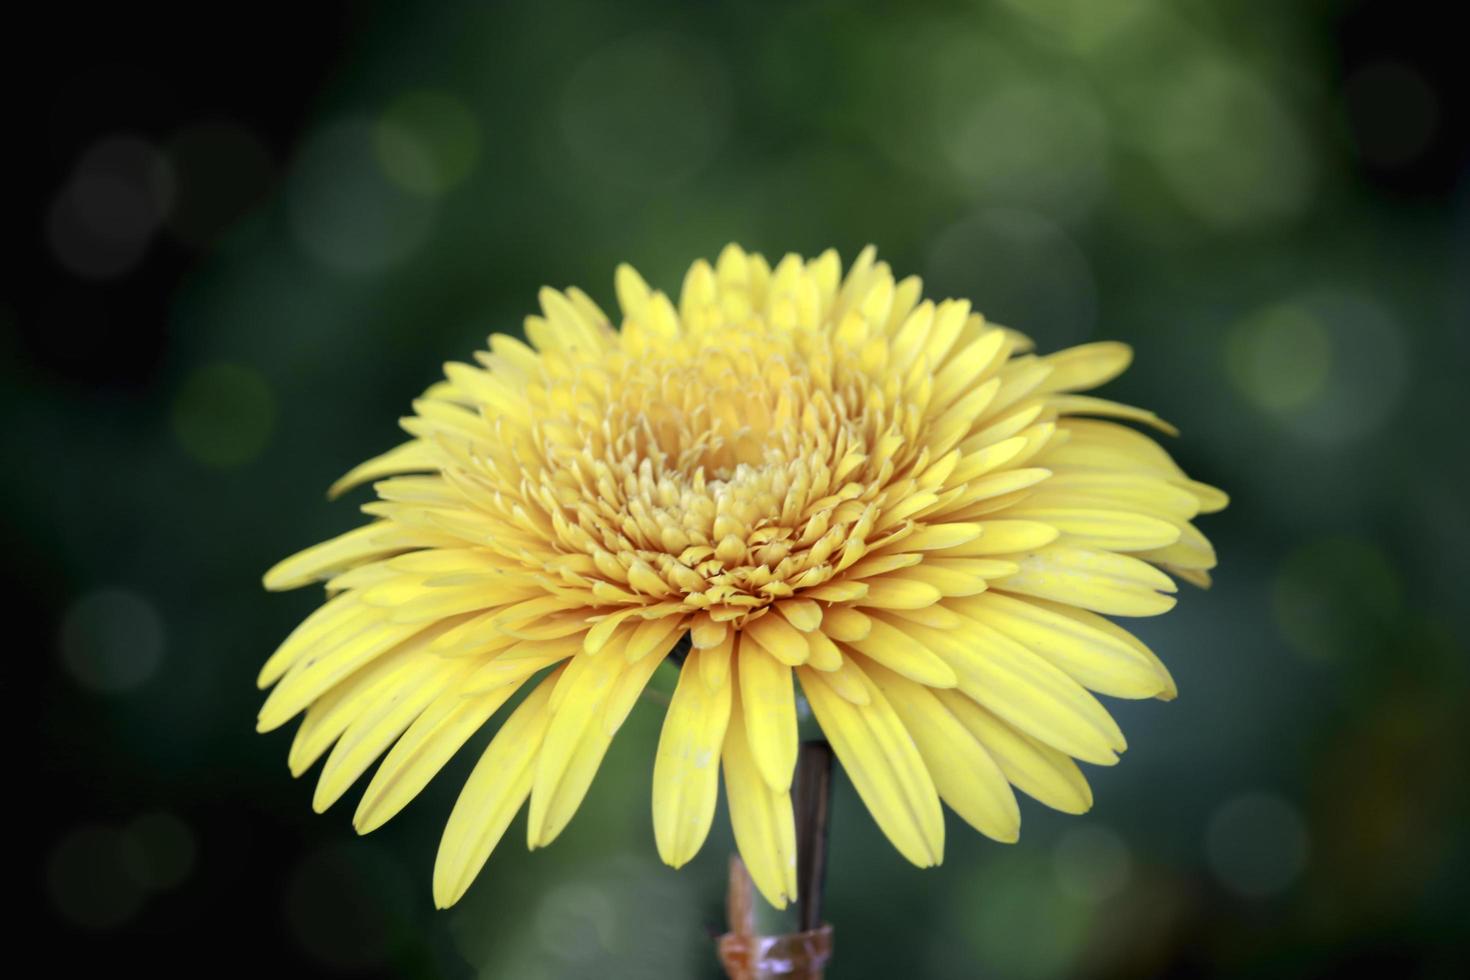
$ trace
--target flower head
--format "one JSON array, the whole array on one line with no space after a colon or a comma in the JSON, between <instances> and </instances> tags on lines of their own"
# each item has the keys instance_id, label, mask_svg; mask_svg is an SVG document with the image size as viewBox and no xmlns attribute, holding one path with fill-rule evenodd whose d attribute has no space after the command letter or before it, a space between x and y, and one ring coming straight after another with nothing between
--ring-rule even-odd
<instances>
[{"instance_id":1,"label":"flower head","mask_svg":"<svg viewBox=\"0 0 1470 980\"><path fill-rule=\"evenodd\" d=\"M1091 691L1122 698L1174 697L1170 674L1148 648L1104 616L1150 616L1173 607L1174 577L1206 586L1215 553L1191 520L1226 505L1223 493L1188 478L1156 442L1121 421L1168 429L1151 413L1080 393L1122 373L1132 356L1123 344L1094 343L1038 358L1022 334L988 323L963 300L923 301L918 278L899 280L866 249L844 277L833 251L809 262L790 254L774 266L733 246L689 269L677 305L624 265L616 274L620 329L580 290L544 290L522 340L495 334L474 365L453 362L402 423L411 440L351 471L333 492L376 480L369 523L281 562L264 579L273 590L324 581L330 598L289 636L263 669L262 731L305 713L289 756L298 775L327 753L313 803L324 810L383 755L355 813L361 833L387 822L517 691L528 690L480 757L447 823L433 878L437 904L457 902L526 800L530 846L550 844L572 818L616 732L660 664L686 648L654 761L653 824L659 855L674 867L689 861L709 833L723 770L735 839L760 891L778 907L796 895L792 788L802 696L877 823L901 854L921 867L940 863L945 835L940 800L989 838L1015 841L1021 820L1012 787L1064 812L1086 811L1092 795L1075 761L1112 765L1125 739Z\"/></svg>"}]
</instances>

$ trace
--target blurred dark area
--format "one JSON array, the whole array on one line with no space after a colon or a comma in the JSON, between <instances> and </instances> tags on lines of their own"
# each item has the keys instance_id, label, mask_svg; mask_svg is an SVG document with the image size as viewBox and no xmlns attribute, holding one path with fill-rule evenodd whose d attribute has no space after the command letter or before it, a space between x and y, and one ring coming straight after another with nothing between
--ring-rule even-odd
<instances>
[{"instance_id":1,"label":"blurred dark area","mask_svg":"<svg viewBox=\"0 0 1470 980\"><path fill-rule=\"evenodd\" d=\"M319 596L266 596L259 575L278 558L359 522L354 502L323 499L334 477L399 440L395 421L448 360L465 358L492 331L518 332L541 284L580 285L609 310L617 261L673 292L688 262L733 240L769 256L876 245L895 269L1034 336L1043 350L1109 337L1135 345L1136 366L1110 390L1179 424L1171 449L1191 473L1231 492L1233 507L1203 524L1222 555L1215 588L1137 627L1179 679L1177 703L1111 703L1131 742L1123 765L1090 771L1096 807L1079 819L1024 803L1021 843L997 846L953 821L944 867L916 871L887 846L845 781L837 783L828 890L838 977L1460 977L1470 968L1470 614L1463 594L1470 544L1466 369L1470 369L1470 81L1454 7L1437 3L1232 0L1006 0L913 4L552 1L533 5L321 3L219 9L54 5L13 14L5 72L18 124L5 156L7 267L0 285L0 400L7 412L3 539L23 780L9 795L25 936L59 974L141 969L162 977L250 971L290 976L536 977L712 976L729 832L723 812L700 858L677 873L657 863L648 804L660 706L639 706L563 839L528 856L514 827L463 904L434 912L429 887L434 848L474 747L387 829L357 838L347 802L318 817L284 765L289 734L255 735L257 667Z\"/></svg>"}]
</instances>

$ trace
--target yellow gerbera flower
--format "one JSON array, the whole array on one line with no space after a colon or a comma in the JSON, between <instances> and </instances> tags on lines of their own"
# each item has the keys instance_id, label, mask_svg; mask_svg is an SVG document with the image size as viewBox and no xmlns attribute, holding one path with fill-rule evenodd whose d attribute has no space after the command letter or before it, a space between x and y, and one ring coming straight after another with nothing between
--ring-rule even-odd
<instances>
[{"instance_id":1,"label":"yellow gerbera flower","mask_svg":"<svg viewBox=\"0 0 1470 980\"><path fill-rule=\"evenodd\" d=\"M333 493L377 479L370 523L283 561L264 576L270 590L325 581L329 599L290 635L261 671L263 732L305 712L288 760L298 776L330 749L313 803L325 810L386 751L358 807L354 824L364 834L389 820L520 688L530 689L486 748L449 817L434 872L436 904L457 902L528 797L530 847L549 845L574 815L612 739L660 663L686 648L654 761L653 826L660 857L677 867L697 853L711 826L722 768L736 842L759 889L777 907L797 894L791 783L798 751L797 686L878 825L904 857L923 867L943 858L942 801L987 837L1013 842L1021 823L1012 787L1064 812L1085 812L1092 795L1074 760L1112 765L1126 741L1089 689L1109 696L1173 698L1176 687L1155 654L1104 616L1150 616L1174 606L1172 575L1205 586L1216 556L1191 519L1226 505L1222 492L1188 478L1157 443L1112 418L1168 428L1149 412L1078 393L1119 375L1132 357L1124 344L1094 343L1037 358L1022 334L988 323L963 300L923 301L917 277L898 281L868 248L843 278L836 253L769 263L734 246L689 268L677 305L625 265L616 274L620 329L580 290L545 290L521 340L494 334L474 365L451 363L402 424L413 439L347 473Z\"/></svg>"}]
</instances>

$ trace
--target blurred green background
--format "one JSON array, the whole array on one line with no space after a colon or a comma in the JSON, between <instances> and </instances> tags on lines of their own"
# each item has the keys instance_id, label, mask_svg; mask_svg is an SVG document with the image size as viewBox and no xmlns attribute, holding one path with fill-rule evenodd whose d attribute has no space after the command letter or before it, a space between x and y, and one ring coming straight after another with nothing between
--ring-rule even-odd
<instances>
[{"instance_id":1,"label":"blurred green background","mask_svg":"<svg viewBox=\"0 0 1470 980\"><path fill-rule=\"evenodd\" d=\"M841 776L836 786L827 916L837 927L833 977L1460 976L1467 965L1467 468L1464 434L1470 305L1466 92L1452 33L1429 4L1040 0L935 4L555 2L532 4L359 4L76 21L60 12L37 35L54 45L17 233L25 252L0 290L6 454L4 553L23 623L12 650L37 679L6 682L22 713L16 749L37 771L10 797L29 916L57 968L142 966L164 975L253 969L294 976L715 977L710 928L719 926L729 832L723 808L701 857L678 874L657 863L648 807L660 705L644 702L619 737L580 814L551 849L528 856L517 822L462 905L435 913L428 884L439 832L477 749L472 745L403 816L367 840L353 835L348 802L319 817L284 765L289 733L254 735L257 667L319 595L266 596L258 577L277 558L358 523L356 503L323 500L332 479L400 438L394 422L449 359L464 359L493 330L517 332L541 284L580 285L611 310L613 266L626 259L671 291L689 262L733 240L771 256L875 245L895 269L1034 336L1043 350L1106 337L1134 344L1137 365L1109 390L1180 425L1171 449L1191 473L1232 493L1232 508L1203 522L1222 555L1216 586L1137 630L1172 666L1182 693L1177 703L1113 703L1132 747L1117 769L1091 770L1097 805L1076 819L1024 802L1022 842L997 846L952 819L943 868L916 871L885 842Z\"/></svg>"}]
</instances>

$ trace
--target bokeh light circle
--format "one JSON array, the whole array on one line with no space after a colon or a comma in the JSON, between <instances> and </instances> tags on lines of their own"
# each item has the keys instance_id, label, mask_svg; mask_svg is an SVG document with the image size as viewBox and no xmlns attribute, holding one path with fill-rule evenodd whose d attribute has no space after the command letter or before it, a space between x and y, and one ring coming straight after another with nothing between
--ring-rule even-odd
<instances>
[{"instance_id":1,"label":"bokeh light circle","mask_svg":"<svg viewBox=\"0 0 1470 980\"><path fill-rule=\"evenodd\" d=\"M1080 52L1093 51L1129 34L1138 32L1140 21L1157 14L1156 0L1030 0L1004 0L1005 7L1028 23L1040 38L1056 46Z\"/></svg>"},{"instance_id":2,"label":"bokeh light circle","mask_svg":"<svg viewBox=\"0 0 1470 980\"><path fill-rule=\"evenodd\" d=\"M1295 806L1275 796L1263 793L1251 793L1232 799L1220 807L1211 818L1206 835L1206 853L1211 869L1226 888L1243 898L1260 899L1280 893L1294 882L1306 866L1309 852L1309 836L1305 825Z\"/></svg>"},{"instance_id":3,"label":"bokeh light circle","mask_svg":"<svg viewBox=\"0 0 1470 980\"><path fill-rule=\"evenodd\" d=\"M467 178L478 161L482 140L480 124L464 102L448 92L433 90L419 90L402 94L391 102L376 122L374 129L374 145L380 165L390 180L416 195L433 198L448 192Z\"/></svg>"},{"instance_id":4,"label":"bokeh light circle","mask_svg":"<svg viewBox=\"0 0 1470 980\"><path fill-rule=\"evenodd\" d=\"M47 865L47 886L52 903L67 921L89 929L106 930L124 925L140 911L146 898L146 860L130 836L114 828L99 826L84 826L70 832L54 847Z\"/></svg>"},{"instance_id":5,"label":"bokeh light circle","mask_svg":"<svg viewBox=\"0 0 1470 980\"><path fill-rule=\"evenodd\" d=\"M945 129L944 149L952 167L975 196L993 202L1037 208L1057 218L1075 219L1089 212L1106 188L1107 176L1107 123L1102 111L1084 89L1066 87L1057 82L1020 81L978 93L959 119Z\"/></svg>"},{"instance_id":6,"label":"bokeh light circle","mask_svg":"<svg viewBox=\"0 0 1470 980\"><path fill-rule=\"evenodd\" d=\"M1132 859L1129 847L1119 835L1106 827L1087 824L1067 830L1057 841L1053 850L1053 867L1059 888L1070 897L1083 902L1096 903L1112 897L1127 887L1132 874Z\"/></svg>"},{"instance_id":7,"label":"bokeh light circle","mask_svg":"<svg viewBox=\"0 0 1470 980\"><path fill-rule=\"evenodd\" d=\"M1333 352L1329 330L1310 310L1290 304L1270 307L1235 325L1229 334L1226 365L1232 381L1249 398L1261 408L1273 412L1285 412L1302 407L1321 395L1330 377Z\"/></svg>"},{"instance_id":8,"label":"bokeh light circle","mask_svg":"<svg viewBox=\"0 0 1470 980\"><path fill-rule=\"evenodd\" d=\"M65 612L60 631L60 650L63 663L73 678L85 688L101 693L116 694L134 690L148 681L157 671L164 651L165 631L159 614L148 600L128 589L106 588L83 595Z\"/></svg>"},{"instance_id":9,"label":"bokeh light circle","mask_svg":"<svg viewBox=\"0 0 1470 980\"><path fill-rule=\"evenodd\" d=\"M543 952L558 959L587 964L596 963L617 941L618 917L610 896L604 892L581 883L567 883L552 890L542 900L535 916L535 927Z\"/></svg>"},{"instance_id":10,"label":"bokeh light circle","mask_svg":"<svg viewBox=\"0 0 1470 980\"><path fill-rule=\"evenodd\" d=\"M1398 319L1376 300L1349 290L1319 289L1304 292L1251 314L1228 331L1224 362L1229 380L1255 408L1277 417L1289 431L1306 441L1333 448L1362 438L1382 428L1397 410L1409 378L1410 362L1403 328Z\"/></svg>"},{"instance_id":11,"label":"bokeh light circle","mask_svg":"<svg viewBox=\"0 0 1470 980\"><path fill-rule=\"evenodd\" d=\"M426 240L432 226L435 211L429 199L408 190L385 173L377 146L378 127L364 120L337 122L318 131L307 140L294 166L287 188L287 204L293 230L305 251L327 268L346 274L364 274L382 271L406 259ZM416 153L427 157L407 132L395 129L395 152L400 159ZM427 167L422 161L414 166Z\"/></svg>"},{"instance_id":12,"label":"bokeh light circle","mask_svg":"<svg viewBox=\"0 0 1470 980\"><path fill-rule=\"evenodd\" d=\"M718 55L692 39L668 33L653 33L617 40L595 53L569 78L563 94L560 118L563 140L580 168L597 178L631 187L654 188L677 184L701 170L730 135L731 86Z\"/></svg>"},{"instance_id":13,"label":"bokeh light circle","mask_svg":"<svg viewBox=\"0 0 1470 980\"><path fill-rule=\"evenodd\" d=\"M268 383L258 372L242 365L220 362L197 367L186 379L175 399L173 411L173 430L181 445L192 457L209 466L224 469L239 467L255 459L265 448L273 431L276 413L275 397Z\"/></svg>"},{"instance_id":14,"label":"bokeh light circle","mask_svg":"<svg viewBox=\"0 0 1470 980\"><path fill-rule=\"evenodd\" d=\"M1293 218L1306 208L1314 191L1315 167L1312 151L1293 117L1274 90L1239 64L1209 59L1193 61L1159 93L1156 109L1147 122L1146 149L1179 202L1196 218L1217 230L1245 230Z\"/></svg>"},{"instance_id":15,"label":"bokeh light circle","mask_svg":"<svg viewBox=\"0 0 1470 980\"><path fill-rule=\"evenodd\" d=\"M141 260L153 236L174 203L174 176L168 161L148 142L136 137L123 136L106 138L89 148L53 202L47 217L46 238L53 254L64 267L79 278L112 279L130 272Z\"/></svg>"}]
</instances>

